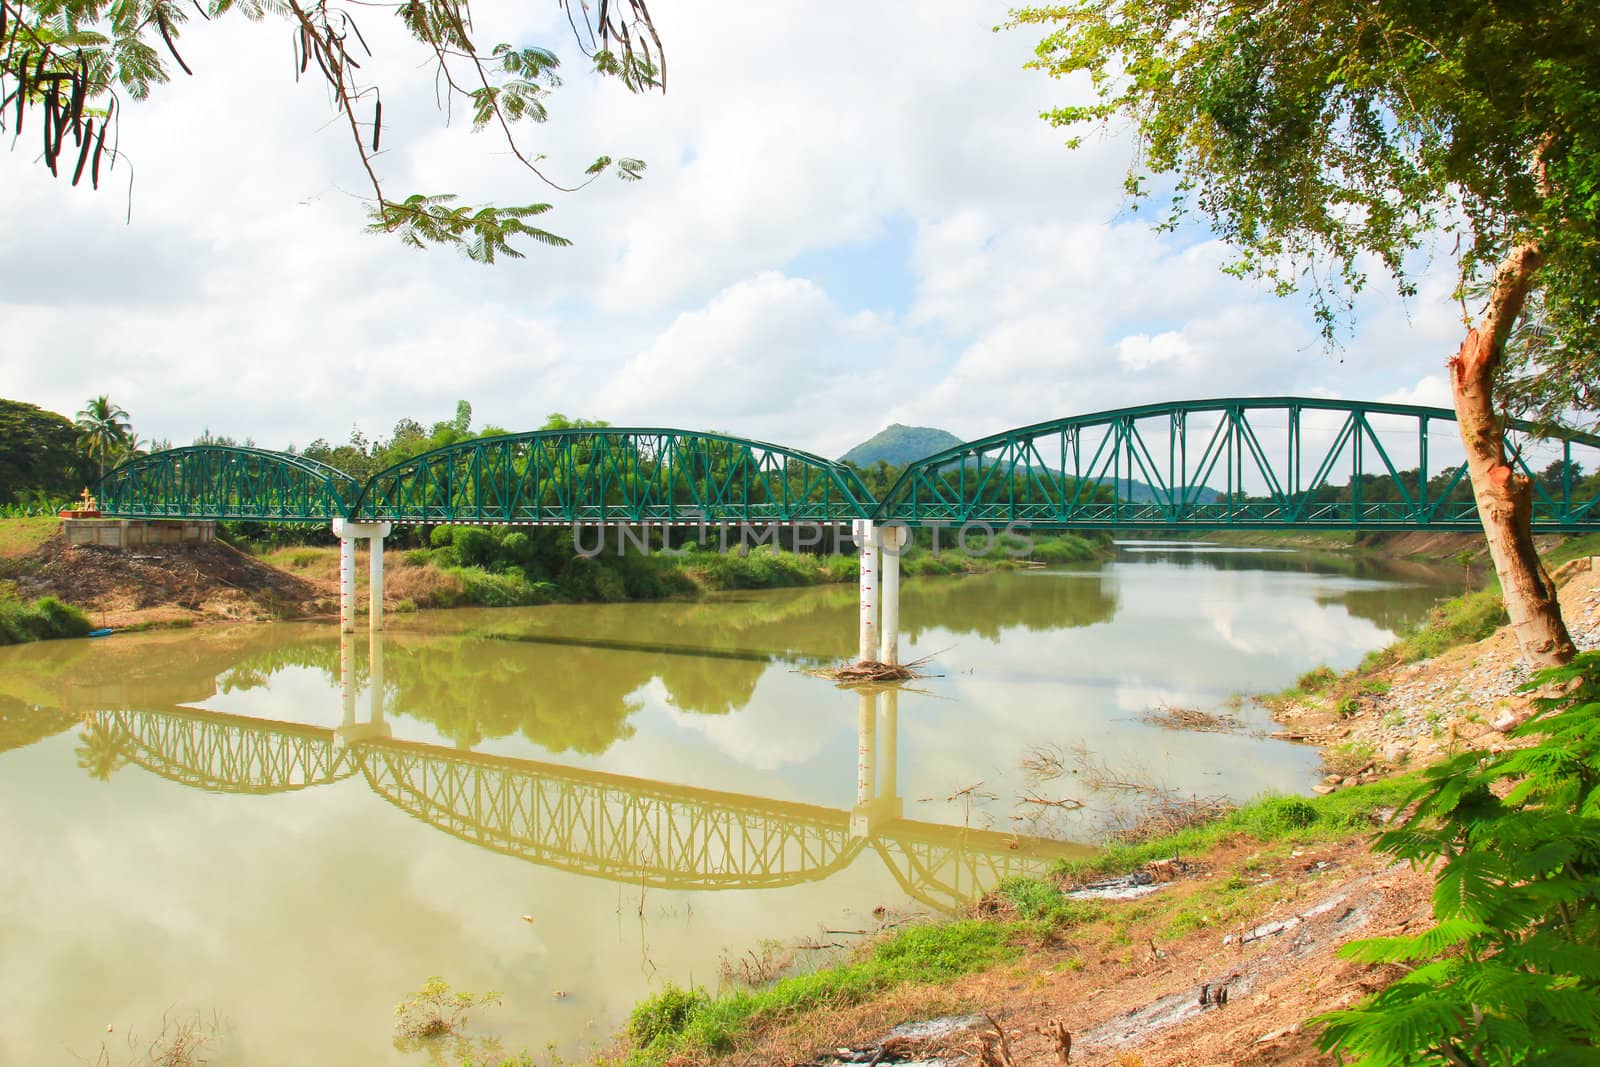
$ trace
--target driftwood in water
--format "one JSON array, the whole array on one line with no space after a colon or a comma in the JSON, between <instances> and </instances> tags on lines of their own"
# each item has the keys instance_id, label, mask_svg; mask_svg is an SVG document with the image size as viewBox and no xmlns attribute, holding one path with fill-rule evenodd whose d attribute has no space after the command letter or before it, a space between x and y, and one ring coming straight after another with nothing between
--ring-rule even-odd
<instances>
[{"instance_id":1,"label":"driftwood in water","mask_svg":"<svg viewBox=\"0 0 1600 1067\"><path fill-rule=\"evenodd\" d=\"M921 668L927 663L931 657L923 657L905 664L890 664L867 660L860 660L809 672L834 681L842 685L855 685L904 681L929 677Z\"/></svg>"}]
</instances>

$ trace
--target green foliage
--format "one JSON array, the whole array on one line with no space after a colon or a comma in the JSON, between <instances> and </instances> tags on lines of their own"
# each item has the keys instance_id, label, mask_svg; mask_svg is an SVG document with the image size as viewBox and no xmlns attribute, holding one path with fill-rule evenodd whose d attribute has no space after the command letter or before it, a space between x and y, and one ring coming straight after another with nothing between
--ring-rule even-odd
<instances>
[{"instance_id":1,"label":"green foliage","mask_svg":"<svg viewBox=\"0 0 1600 1067\"><path fill-rule=\"evenodd\" d=\"M32 641L85 636L92 628L91 620L84 612L53 597L45 597L26 605L16 600L0 598L0 645L27 643Z\"/></svg>"},{"instance_id":2,"label":"green foliage","mask_svg":"<svg viewBox=\"0 0 1600 1067\"><path fill-rule=\"evenodd\" d=\"M688 991L670 987L636 1007L628 1025L634 1047L629 1063L641 1065L663 1064L677 1054L700 1055L725 1051L757 1020L825 1005L838 1006L858 1003L871 995L900 985L942 982L1013 959L1021 952L1012 942L1027 928L1005 923L970 920L906 928L872 946L862 957L839 966L781 980L764 990L732 992L712 997L700 990Z\"/></svg>"},{"instance_id":3,"label":"green foliage","mask_svg":"<svg viewBox=\"0 0 1600 1067\"><path fill-rule=\"evenodd\" d=\"M75 425L79 432L79 445L90 459L96 462L98 471L102 476L108 465L114 465L132 449L134 440L127 412L103 394L90 399L84 408L78 412Z\"/></svg>"},{"instance_id":4,"label":"green foliage","mask_svg":"<svg viewBox=\"0 0 1600 1067\"><path fill-rule=\"evenodd\" d=\"M627 1026L628 1035L638 1045L647 1046L664 1037L682 1032L694 1011L703 1009L710 999L702 990L686 990L669 983L664 989L638 1003L631 1012Z\"/></svg>"},{"instance_id":5,"label":"green foliage","mask_svg":"<svg viewBox=\"0 0 1600 1067\"><path fill-rule=\"evenodd\" d=\"M1048 536L1035 536L1028 559L1054 565L1094 560L1099 554L1100 548L1088 539L1071 534L1061 534Z\"/></svg>"},{"instance_id":6,"label":"green foliage","mask_svg":"<svg viewBox=\"0 0 1600 1067\"><path fill-rule=\"evenodd\" d=\"M1415 795L1416 806L1400 825L1378 837L1377 848L1399 859L1438 869L1432 901L1437 926L1421 934L1355 942L1341 951L1349 959L1405 965L1409 973L1356 1008L1324 1014L1321 1045L1369 1065L1429 1063L1472 1065L1600 1062L1600 893L1600 653L1584 653L1565 667L1541 672L1532 685L1565 695L1535 698L1536 715L1512 733L1531 747L1494 754L1472 751L1430 768Z\"/></svg>"},{"instance_id":7,"label":"green foliage","mask_svg":"<svg viewBox=\"0 0 1600 1067\"><path fill-rule=\"evenodd\" d=\"M31 505L41 493L48 499L40 503L48 507L50 496L63 497L72 495L90 480L91 473L78 441L78 431L66 417L30 404L0 399L0 504Z\"/></svg>"},{"instance_id":8,"label":"green foliage","mask_svg":"<svg viewBox=\"0 0 1600 1067\"><path fill-rule=\"evenodd\" d=\"M1330 667L1322 665L1300 676L1297 680L1295 687L1298 691L1304 694L1315 694L1327 689L1337 678L1337 673Z\"/></svg>"},{"instance_id":9,"label":"green foliage","mask_svg":"<svg viewBox=\"0 0 1600 1067\"><path fill-rule=\"evenodd\" d=\"M731 553L710 555L696 563L696 567L704 576L709 587L715 589L748 589L796 586L814 584L823 578L823 569L817 557L774 551L768 544L752 548L747 556Z\"/></svg>"},{"instance_id":10,"label":"green foliage","mask_svg":"<svg viewBox=\"0 0 1600 1067\"><path fill-rule=\"evenodd\" d=\"M523 253L509 243L515 238L524 237L551 247L567 247L572 241L524 221L548 212L553 205L542 203L505 207L456 205L454 194L413 194L398 202L382 200L373 209L369 232L396 233L403 244L418 248L432 244L455 245L469 260L492 265L500 257L523 258Z\"/></svg>"},{"instance_id":11,"label":"green foliage","mask_svg":"<svg viewBox=\"0 0 1600 1067\"><path fill-rule=\"evenodd\" d=\"M494 1053L499 1043L491 1039L474 1039L461 1033L468 1013L475 1008L499 1004L501 994L494 992L479 994L454 990L439 976L431 976L422 987L395 1006L394 1047L403 1054L427 1049L436 1062L447 1057L451 1062L466 1063L474 1061L479 1053Z\"/></svg>"},{"instance_id":12,"label":"green foliage","mask_svg":"<svg viewBox=\"0 0 1600 1067\"><path fill-rule=\"evenodd\" d=\"M1105 906L1099 902L1068 900L1052 881L1023 877L1010 877L1003 880L994 892L1013 908L1019 918L1039 922L1053 928L1060 929L1099 919L1105 914Z\"/></svg>"},{"instance_id":13,"label":"green foliage","mask_svg":"<svg viewBox=\"0 0 1600 1067\"><path fill-rule=\"evenodd\" d=\"M1591 119L1600 100L1600 22L1588 4L1481 5L1471 9L1412 0L1380 0L1355 6L1330 0L1294 5L1189 0L1131 0L1028 8L1013 13L1012 23L1049 26L1032 66L1092 91L1089 102L1052 109L1044 116L1080 144L1086 126L1130 119L1140 143L1128 191L1147 197L1154 178L1171 179L1167 226L1197 212L1240 252L1234 272L1267 277L1284 294L1307 286L1324 333L1331 338L1374 262L1395 277L1402 293L1413 293L1407 256L1443 235L1453 236L1462 278L1482 277L1515 247L1532 242L1543 256L1544 321L1565 344L1537 368L1544 378L1564 381L1555 405L1595 407L1600 327L1600 239L1593 225L1600 202L1600 142Z\"/></svg>"}]
</instances>

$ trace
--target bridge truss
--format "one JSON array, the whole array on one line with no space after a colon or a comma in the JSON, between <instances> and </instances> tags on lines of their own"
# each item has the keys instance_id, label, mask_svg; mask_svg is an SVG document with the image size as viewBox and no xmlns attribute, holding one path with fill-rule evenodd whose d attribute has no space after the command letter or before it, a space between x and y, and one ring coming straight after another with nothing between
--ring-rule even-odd
<instances>
[{"instance_id":1,"label":"bridge truss","mask_svg":"<svg viewBox=\"0 0 1600 1067\"><path fill-rule=\"evenodd\" d=\"M423 454L373 476L351 513L359 521L479 523L729 523L843 522L869 517L877 503L850 467L809 453L736 437L667 429L584 428L503 435L465 441Z\"/></svg>"},{"instance_id":2,"label":"bridge truss","mask_svg":"<svg viewBox=\"0 0 1600 1067\"><path fill-rule=\"evenodd\" d=\"M1031 425L955 446L910 465L877 508L876 520L910 526L1019 523L1034 528L1308 528L1366 530L1479 528L1479 522L1452 412L1446 409L1308 398L1281 397L1195 401L1127 408ZM1600 462L1600 437L1570 432L1541 441L1527 423L1513 422L1506 429L1511 462L1534 480L1533 528L1537 532L1576 532L1600 529L1600 481L1580 483L1575 462L1592 472ZM1556 480L1546 475L1559 462Z\"/></svg>"},{"instance_id":3,"label":"bridge truss","mask_svg":"<svg viewBox=\"0 0 1600 1067\"><path fill-rule=\"evenodd\" d=\"M358 497L361 483L336 468L301 456L236 446L200 445L154 452L129 461L106 473L99 483L97 496L101 513L109 516L207 520L252 520L295 523L324 522L345 516Z\"/></svg>"},{"instance_id":4,"label":"bridge truss","mask_svg":"<svg viewBox=\"0 0 1600 1067\"><path fill-rule=\"evenodd\" d=\"M1201 400L1127 408L1034 424L961 444L912 464L879 502L850 467L810 453L732 436L666 429L585 428L502 435L463 441L407 460L362 483L331 467L299 456L226 446L194 446L142 456L107 473L100 486L101 511L110 516L315 522L341 518L361 522L532 524L843 523L861 518L908 526L1021 523L1034 528L1473 529L1479 524L1453 417L1449 409L1294 397ZM1577 472L1600 469L1600 436L1564 431L1540 439L1529 424L1514 421L1505 428L1512 462L1534 480L1533 527L1538 533L1600 530L1600 480Z\"/></svg>"}]
</instances>

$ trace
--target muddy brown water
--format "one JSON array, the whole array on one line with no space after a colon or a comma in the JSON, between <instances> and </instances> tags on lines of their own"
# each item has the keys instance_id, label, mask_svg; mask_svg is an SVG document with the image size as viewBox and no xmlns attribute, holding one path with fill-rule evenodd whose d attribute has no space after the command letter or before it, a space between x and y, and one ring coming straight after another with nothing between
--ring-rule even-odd
<instances>
[{"instance_id":1,"label":"muddy brown water","mask_svg":"<svg viewBox=\"0 0 1600 1067\"><path fill-rule=\"evenodd\" d=\"M473 1014L471 1039L572 1056L605 1039L637 999L669 981L717 986L720 965L759 952L764 939L841 941L873 925L876 907L947 914L1006 875L1042 872L1103 826L1108 802L1071 773L1041 782L1018 766L1031 750L1075 753L1188 792L1244 797L1309 789L1318 754L1264 737L1265 717L1246 703L1236 733L1168 733L1136 719L1153 704L1227 708L1232 694L1279 689L1321 662L1347 668L1453 589L1454 575L1301 555L1139 543L1098 566L907 582L902 603L906 658L932 654L933 676L884 697L841 690L804 671L848 656L856 642L854 589L839 587L731 594L696 602L393 614L380 641L363 632L342 644L335 624L268 624L0 648L0 1064L126 1063L164 1029L198 1015L219 1032L206 1054L215 1065L419 1064L470 1049L399 1050L392 1042L393 1006L434 974L461 990L501 992L502 1004ZM1029 800L1082 800L1081 810Z\"/></svg>"}]
</instances>

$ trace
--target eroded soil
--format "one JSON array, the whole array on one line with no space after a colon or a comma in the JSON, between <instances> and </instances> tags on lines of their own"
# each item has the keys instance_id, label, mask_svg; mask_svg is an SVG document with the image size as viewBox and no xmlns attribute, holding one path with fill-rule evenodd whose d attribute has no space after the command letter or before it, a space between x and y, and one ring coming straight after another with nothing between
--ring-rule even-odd
<instances>
[{"instance_id":1,"label":"eroded soil","mask_svg":"<svg viewBox=\"0 0 1600 1067\"><path fill-rule=\"evenodd\" d=\"M50 595L88 611L95 625L119 629L139 625L178 625L205 620L250 620L303 617L337 611L336 590L328 583L303 578L269 565L222 543L142 547L122 550L92 546L69 546L58 533L24 556L8 561L8 570L20 598L29 599Z\"/></svg>"}]
</instances>

